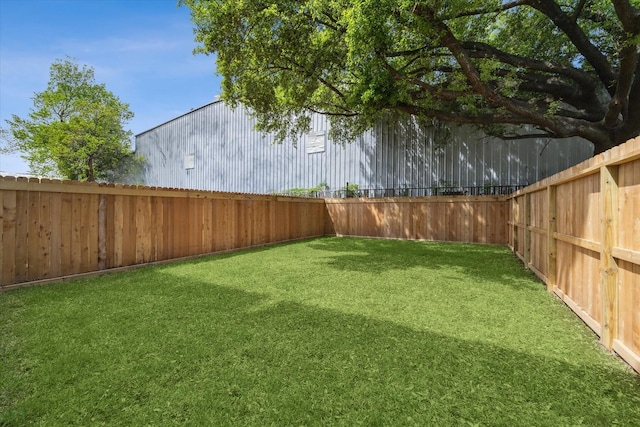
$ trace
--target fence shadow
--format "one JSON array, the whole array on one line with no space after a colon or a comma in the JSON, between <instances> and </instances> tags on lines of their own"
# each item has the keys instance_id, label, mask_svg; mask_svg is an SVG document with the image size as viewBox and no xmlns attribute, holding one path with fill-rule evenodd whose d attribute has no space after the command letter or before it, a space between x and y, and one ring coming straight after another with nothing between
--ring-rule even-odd
<instances>
[{"instance_id":1,"label":"fence shadow","mask_svg":"<svg viewBox=\"0 0 640 427\"><path fill-rule=\"evenodd\" d=\"M407 240L365 239L344 237L316 239L307 245L313 249L335 253L326 260L321 261L325 267L345 271L355 271L381 274L388 271L409 269L415 267L420 267L435 271L441 270L443 275L448 270L453 269L480 280L499 280L503 285L521 290L521 283L514 283L513 279L520 277L515 272L520 273L525 270L517 258L513 256L507 248L499 246L457 243L415 241Z\"/></svg>"}]
</instances>

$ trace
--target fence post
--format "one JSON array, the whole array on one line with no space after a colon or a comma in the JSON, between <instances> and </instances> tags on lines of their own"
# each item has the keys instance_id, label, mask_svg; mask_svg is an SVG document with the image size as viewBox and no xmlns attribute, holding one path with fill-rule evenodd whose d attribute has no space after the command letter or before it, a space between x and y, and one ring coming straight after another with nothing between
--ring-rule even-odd
<instances>
[{"instance_id":1,"label":"fence post","mask_svg":"<svg viewBox=\"0 0 640 427\"><path fill-rule=\"evenodd\" d=\"M518 250L518 229L519 213L517 201L517 197L513 197L511 200L511 208L510 215L512 223L511 226L512 231L511 236L511 240L512 248L513 252L517 254Z\"/></svg>"},{"instance_id":2,"label":"fence post","mask_svg":"<svg viewBox=\"0 0 640 427\"><path fill-rule=\"evenodd\" d=\"M602 303L601 342L607 349L612 350L613 340L617 337L618 315L618 297L617 293L618 277L618 268L616 260L612 255L613 248L617 245L618 231L618 166L604 166L600 167L602 203L601 224L601 251L600 255L601 273L601 299Z\"/></svg>"},{"instance_id":3,"label":"fence post","mask_svg":"<svg viewBox=\"0 0 640 427\"><path fill-rule=\"evenodd\" d=\"M531 199L531 193L525 193L525 202L524 225L524 251L523 255L525 260L525 267L529 269L531 262Z\"/></svg>"},{"instance_id":4,"label":"fence post","mask_svg":"<svg viewBox=\"0 0 640 427\"><path fill-rule=\"evenodd\" d=\"M553 185L549 185L547 188L547 217L548 221L547 226L547 290L552 293L557 282L557 241L555 235L557 228L557 186Z\"/></svg>"}]
</instances>

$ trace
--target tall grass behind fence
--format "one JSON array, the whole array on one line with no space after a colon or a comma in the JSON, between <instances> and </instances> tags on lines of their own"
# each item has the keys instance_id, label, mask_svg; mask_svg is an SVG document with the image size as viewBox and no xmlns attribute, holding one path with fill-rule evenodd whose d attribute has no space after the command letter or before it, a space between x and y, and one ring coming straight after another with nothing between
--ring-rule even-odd
<instances>
[{"instance_id":1,"label":"tall grass behind fence","mask_svg":"<svg viewBox=\"0 0 640 427\"><path fill-rule=\"evenodd\" d=\"M505 196L458 196L454 197L437 196L433 197L362 199L326 199L327 209L336 235L390 238L502 244L507 244L507 230L506 226L508 207Z\"/></svg>"},{"instance_id":2,"label":"tall grass behind fence","mask_svg":"<svg viewBox=\"0 0 640 427\"><path fill-rule=\"evenodd\" d=\"M112 185L106 185L6 177L0 179L0 223L1 241L0 248L1 284L3 289L14 287L21 283L38 281L209 253L323 235L325 231L326 212L323 200L270 196L260 196Z\"/></svg>"},{"instance_id":3,"label":"tall grass behind fence","mask_svg":"<svg viewBox=\"0 0 640 427\"><path fill-rule=\"evenodd\" d=\"M515 193L509 199L509 244L528 267L532 270L600 336L603 345L615 351L640 372L640 141L639 137Z\"/></svg>"}]
</instances>

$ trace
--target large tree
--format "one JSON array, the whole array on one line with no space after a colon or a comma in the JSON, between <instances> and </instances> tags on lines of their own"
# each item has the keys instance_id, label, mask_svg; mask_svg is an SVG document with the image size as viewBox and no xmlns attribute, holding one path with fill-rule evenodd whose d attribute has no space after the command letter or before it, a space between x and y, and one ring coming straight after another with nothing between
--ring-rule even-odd
<instances>
[{"instance_id":1,"label":"large tree","mask_svg":"<svg viewBox=\"0 0 640 427\"><path fill-rule=\"evenodd\" d=\"M223 98L232 104L243 103L256 113L259 129L278 132L280 137L307 129L310 111L331 115L334 137L345 141L370 127L383 115L408 114L436 121L470 124L482 127L487 133L505 138L522 138L532 135L559 138L578 136L593 142L596 154L640 134L640 0L308 0L181 0L190 9L199 53L217 54L217 69L223 78Z\"/></svg>"},{"instance_id":2,"label":"large tree","mask_svg":"<svg viewBox=\"0 0 640 427\"><path fill-rule=\"evenodd\" d=\"M14 115L7 122L9 129L4 131L5 139L10 139L12 148L23 152L32 172L46 175L52 173L70 179L88 181L102 180L111 181L140 165L140 159L136 158L130 146L132 133L123 127L133 116L128 104L122 102L102 84L95 83L93 67L79 66L74 59L56 60L50 67L50 79L46 90L34 94L32 108L27 119Z\"/></svg>"}]
</instances>

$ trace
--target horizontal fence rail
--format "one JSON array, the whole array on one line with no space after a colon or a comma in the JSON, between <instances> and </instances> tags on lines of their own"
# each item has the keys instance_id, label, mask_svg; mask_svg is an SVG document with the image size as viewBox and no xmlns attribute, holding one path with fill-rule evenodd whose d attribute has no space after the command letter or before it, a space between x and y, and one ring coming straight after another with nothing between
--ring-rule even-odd
<instances>
[{"instance_id":1,"label":"horizontal fence rail","mask_svg":"<svg viewBox=\"0 0 640 427\"><path fill-rule=\"evenodd\" d=\"M4 290L22 284L130 266L311 237L325 235L326 210L324 200L293 198L277 196L262 196L114 185L104 185L48 180L0 177L0 229L2 233L0 246L1 284Z\"/></svg>"},{"instance_id":2,"label":"horizontal fence rail","mask_svg":"<svg viewBox=\"0 0 640 427\"><path fill-rule=\"evenodd\" d=\"M604 347L615 351L640 373L640 141L639 137L515 193L509 200L509 244L522 261L546 283L549 290L554 292L598 334Z\"/></svg>"}]
</instances>

